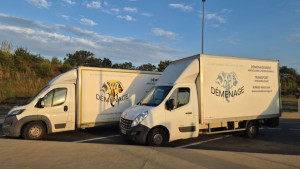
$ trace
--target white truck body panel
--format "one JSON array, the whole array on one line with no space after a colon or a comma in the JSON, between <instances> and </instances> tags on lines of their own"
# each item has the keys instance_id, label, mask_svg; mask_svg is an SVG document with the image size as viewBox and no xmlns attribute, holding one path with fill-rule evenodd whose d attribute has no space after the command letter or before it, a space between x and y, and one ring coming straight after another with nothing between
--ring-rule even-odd
<instances>
[{"instance_id":1,"label":"white truck body panel","mask_svg":"<svg viewBox=\"0 0 300 169\"><path fill-rule=\"evenodd\" d=\"M77 106L79 113L77 113L77 125L84 126L88 125L90 127L95 125L99 123L108 122L118 122L122 113L125 109L138 103L147 93L154 85L157 81L161 73L151 72L135 71L125 70L103 69L93 69L85 67L81 67L78 69L79 79L79 85L77 85L78 94L80 95Z\"/></svg>"},{"instance_id":2,"label":"white truck body panel","mask_svg":"<svg viewBox=\"0 0 300 169\"><path fill-rule=\"evenodd\" d=\"M207 55L200 55L201 82L200 86L201 92L201 99L199 103L201 110L201 123L218 122L232 120L241 120L263 118L263 117L280 116L281 112L280 107L279 67L279 62L271 60L263 60L255 59Z\"/></svg>"}]
</instances>

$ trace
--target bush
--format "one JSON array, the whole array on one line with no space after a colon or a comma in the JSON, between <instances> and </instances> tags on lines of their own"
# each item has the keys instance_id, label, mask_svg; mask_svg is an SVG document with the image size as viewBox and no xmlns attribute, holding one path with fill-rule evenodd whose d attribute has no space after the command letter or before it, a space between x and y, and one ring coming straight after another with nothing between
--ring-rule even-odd
<instances>
[{"instance_id":1,"label":"bush","mask_svg":"<svg viewBox=\"0 0 300 169\"><path fill-rule=\"evenodd\" d=\"M51 67L48 63L43 63L39 65L37 71L37 75L42 78L48 77L53 75Z\"/></svg>"},{"instance_id":2,"label":"bush","mask_svg":"<svg viewBox=\"0 0 300 169\"><path fill-rule=\"evenodd\" d=\"M63 73L68 71L69 70L73 68L68 62L64 62L64 63L61 68L61 72Z\"/></svg>"}]
</instances>

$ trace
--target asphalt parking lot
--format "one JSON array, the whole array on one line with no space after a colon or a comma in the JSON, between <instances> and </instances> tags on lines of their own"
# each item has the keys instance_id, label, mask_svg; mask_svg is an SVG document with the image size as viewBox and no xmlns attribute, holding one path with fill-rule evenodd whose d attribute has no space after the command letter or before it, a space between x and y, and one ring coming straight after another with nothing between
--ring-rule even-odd
<instances>
[{"instance_id":1,"label":"asphalt parking lot","mask_svg":"<svg viewBox=\"0 0 300 169\"><path fill-rule=\"evenodd\" d=\"M244 136L242 132L236 132L223 134L201 135L197 138L175 141L168 144L167 147L181 149L191 149L212 150L236 152L261 153L272 154L300 155L300 113L284 113L279 126L275 128L260 128L260 135L255 139L249 139ZM101 127L89 128L84 130L80 130L58 133L48 134L43 141L60 142L72 142L80 144L88 143L91 144L124 145L142 146L144 145L139 145L121 136L119 132L118 126L99 126ZM3 135L2 131L0 131L0 139L10 139L15 140L15 138L10 138Z\"/></svg>"},{"instance_id":2,"label":"asphalt parking lot","mask_svg":"<svg viewBox=\"0 0 300 169\"><path fill-rule=\"evenodd\" d=\"M43 168L47 169L60 168L113 168L149 169L168 168L229 168L233 169L248 168L256 168L289 169L300 168L300 113L284 113L280 121L280 125L276 128L261 128L259 136L255 139L249 139L239 132L223 134L205 135L201 135L197 138L175 141L168 144L167 147L154 147L139 145L121 136L119 132L118 126L104 126L80 130L51 134L47 135L45 139L40 141L30 141L17 138L10 138L3 135L2 131L0 131L0 168L6 169L23 168ZM0 116L0 126L3 121L3 116Z\"/></svg>"}]
</instances>

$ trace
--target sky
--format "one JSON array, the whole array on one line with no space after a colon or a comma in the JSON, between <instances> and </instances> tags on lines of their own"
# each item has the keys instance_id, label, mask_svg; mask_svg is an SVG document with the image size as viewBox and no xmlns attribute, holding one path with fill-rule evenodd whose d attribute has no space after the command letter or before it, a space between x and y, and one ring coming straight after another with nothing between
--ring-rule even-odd
<instances>
[{"instance_id":1,"label":"sky","mask_svg":"<svg viewBox=\"0 0 300 169\"><path fill-rule=\"evenodd\" d=\"M108 58L114 63L132 62L136 66L147 63L156 65L162 60L175 60L201 53L202 47L202 26L203 4L201 0L8 0L0 2L0 42L10 42L14 48L21 47L28 49L31 53L38 54L46 58L58 57L61 61L69 53L74 53L79 50L87 50L93 52L97 58ZM294 68L300 73L300 0L206 0L204 14L204 53L208 54L278 60L281 66L286 66Z\"/></svg>"}]
</instances>

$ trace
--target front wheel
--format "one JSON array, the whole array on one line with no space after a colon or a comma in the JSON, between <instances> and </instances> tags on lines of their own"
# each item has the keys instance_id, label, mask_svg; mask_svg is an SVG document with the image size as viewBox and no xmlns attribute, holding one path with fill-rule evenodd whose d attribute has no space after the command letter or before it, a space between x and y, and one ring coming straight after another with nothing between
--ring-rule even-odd
<instances>
[{"instance_id":1,"label":"front wheel","mask_svg":"<svg viewBox=\"0 0 300 169\"><path fill-rule=\"evenodd\" d=\"M163 146L167 143L168 135L166 131L164 129L160 128L155 128L149 132L147 140L148 144L148 145L153 146Z\"/></svg>"},{"instance_id":2,"label":"front wheel","mask_svg":"<svg viewBox=\"0 0 300 169\"><path fill-rule=\"evenodd\" d=\"M32 122L28 124L27 124L23 130L22 133L23 138L27 140L38 140L42 139L45 135L46 133L46 129L43 123L41 122Z\"/></svg>"},{"instance_id":3,"label":"front wheel","mask_svg":"<svg viewBox=\"0 0 300 169\"><path fill-rule=\"evenodd\" d=\"M247 126L245 133L247 136L247 137L253 139L251 138L256 138L258 136L259 132L259 127L258 123L254 121L250 121Z\"/></svg>"}]
</instances>

